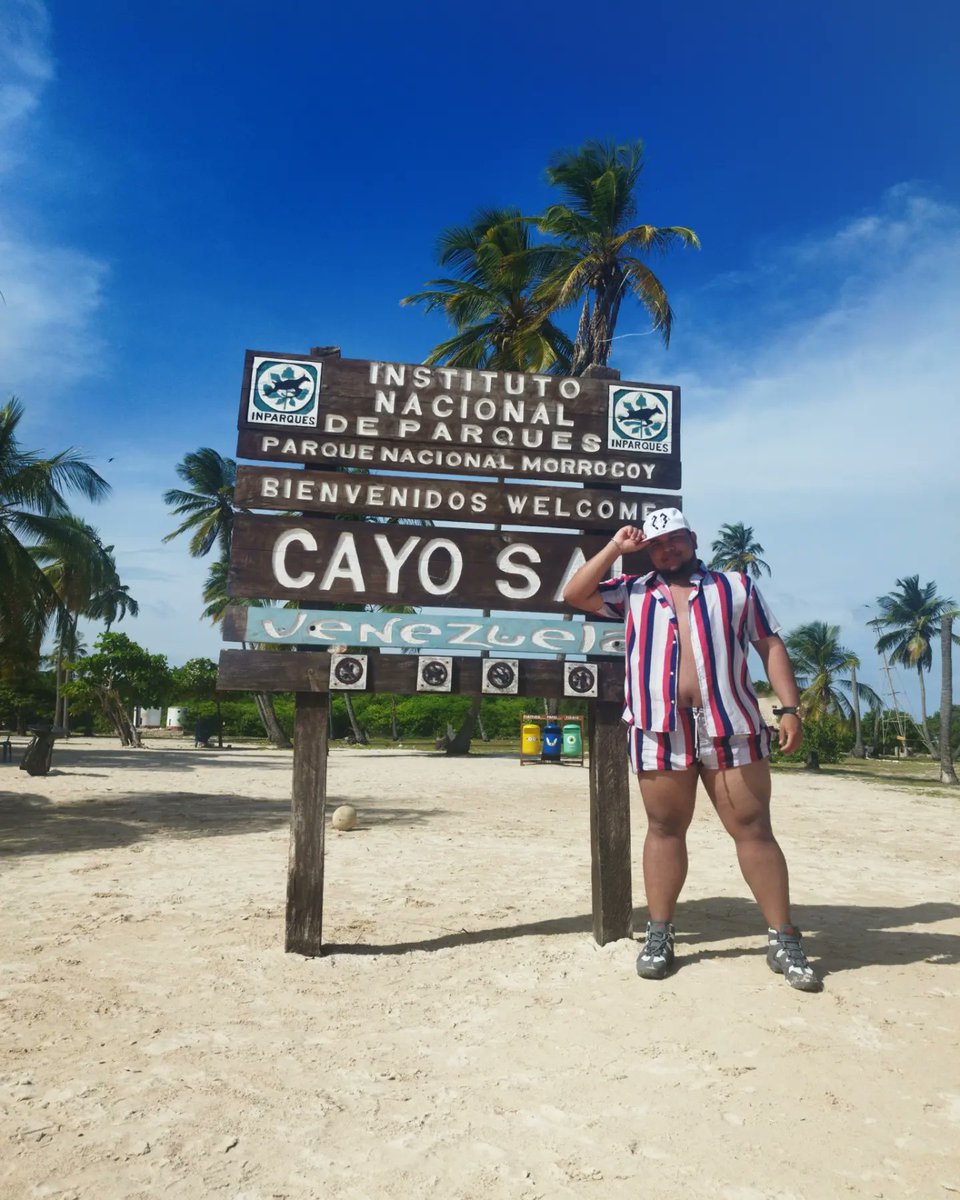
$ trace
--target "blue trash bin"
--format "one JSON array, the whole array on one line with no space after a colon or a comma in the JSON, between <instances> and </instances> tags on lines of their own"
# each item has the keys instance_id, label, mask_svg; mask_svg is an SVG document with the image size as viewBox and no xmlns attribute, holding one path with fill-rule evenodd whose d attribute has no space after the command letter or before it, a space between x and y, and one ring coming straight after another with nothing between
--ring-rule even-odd
<instances>
[{"instance_id":1,"label":"blue trash bin","mask_svg":"<svg viewBox=\"0 0 960 1200\"><path fill-rule=\"evenodd\" d=\"M560 763L562 747L561 728L559 723L555 721L549 721L544 725L541 755L541 761Z\"/></svg>"}]
</instances>

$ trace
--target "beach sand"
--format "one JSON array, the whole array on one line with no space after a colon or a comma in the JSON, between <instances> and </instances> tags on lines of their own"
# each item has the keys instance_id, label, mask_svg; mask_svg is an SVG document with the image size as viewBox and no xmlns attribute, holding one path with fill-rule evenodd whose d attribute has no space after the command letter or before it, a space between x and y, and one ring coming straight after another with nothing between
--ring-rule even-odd
<instances>
[{"instance_id":1,"label":"beach sand","mask_svg":"<svg viewBox=\"0 0 960 1200\"><path fill-rule=\"evenodd\" d=\"M678 915L679 970L660 984L637 979L632 939L598 947L591 938L587 769L519 765L516 757L453 759L402 750L334 751L330 759L328 812L348 801L360 810L359 828L327 835L325 957L307 959L282 952L291 754L249 749L201 752L160 741L137 753L103 740L58 744L48 778L0 766L0 1196L22 1198L304 1200L609 1198L799 1200L841 1197L949 1197L960 1192L960 897L957 886L959 797L913 786L908 762L896 787L826 774L777 773L774 822L791 866L795 916L827 982L823 995L796 994L766 967L764 926L736 869L732 846L703 797L690 834L691 871ZM634 793L635 929L645 920L639 862L644 822Z\"/></svg>"}]
</instances>

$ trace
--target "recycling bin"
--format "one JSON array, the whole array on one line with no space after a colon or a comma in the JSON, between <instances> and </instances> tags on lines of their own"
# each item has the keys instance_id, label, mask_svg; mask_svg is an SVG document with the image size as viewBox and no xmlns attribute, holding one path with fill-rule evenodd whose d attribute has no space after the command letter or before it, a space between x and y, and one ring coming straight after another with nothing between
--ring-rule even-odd
<instances>
[{"instance_id":1,"label":"recycling bin","mask_svg":"<svg viewBox=\"0 0 960 1200\"><path fill-rule=\"evenodd\" d=\"M541 752L541 733L539 724L531 723L522 725L521 738L521 755L526 756L539 756Z\"/></svg>"},{"instance_id":2,"label":"recycling bin","mask_svg":"<svg viewBox=\"0 0 960 1200\"><path fill-rule=\"evenodd\" d=\"M544 725L541 755L541 762L561 763L561 727L558 721L549 721Z\"/></svg>"},{"instance_id":3,"label":"recycling bin","mask_svg":"<svg viewBox=\"0 0 960 1200\"><path fill-rule=\"evenodd\" d=\"M580 723L570 722L563 725L562 732L562 757L573 757L580 758L582 754L582 735Z\"/></svg>"}]
</instances>

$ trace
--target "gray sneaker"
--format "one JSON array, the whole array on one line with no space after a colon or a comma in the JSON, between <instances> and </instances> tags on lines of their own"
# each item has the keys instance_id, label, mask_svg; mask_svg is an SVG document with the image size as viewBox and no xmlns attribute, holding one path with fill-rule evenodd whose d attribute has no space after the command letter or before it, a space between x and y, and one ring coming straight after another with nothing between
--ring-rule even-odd
<instances>
[{"instance_id":1,"label":"gray sneaker","mask_svg":"<svg viewBox=\"0 0 960 1200\"><path fill-rule=\"evenodd\" d=\"M808 962L802 944L802 935L796 927L784 924L780 929L768 928L768 942L767 961L771 970L784 976L788 984L795 989L807 992L820 992L824 986Z\"/></svg>"},{"instance_id":2,"label":"gray sneaker","mask_svg":"<svg viewBox=\"0 0 960 1200\"><path fill-rule=\"evenodd\" d=\"M649 921L647 925L646 939L645 944L637 960L636 969L639 976L646 979L663 979L672 968L674 960L674 926L669 923Z\"/></svg>"}]
</instances>

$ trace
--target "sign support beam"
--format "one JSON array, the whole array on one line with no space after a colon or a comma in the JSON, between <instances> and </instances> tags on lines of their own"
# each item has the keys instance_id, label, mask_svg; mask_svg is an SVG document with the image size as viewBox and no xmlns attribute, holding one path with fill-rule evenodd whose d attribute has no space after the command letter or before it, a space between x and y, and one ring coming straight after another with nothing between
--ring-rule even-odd
<instances>
[{"instance_id":1,"label":"sign support beam","mask_svg":"<svg viewBox=\"0 0 960 1200\"><path fill-rule=\"evenodd\" d=\"M329 694L325 692L297 692L295 700L295 713L291 823L286 912L285 951L308 956L319 956L322 952L322 932L325 824L329 722Z\"/></svg>"},{"instance_id":2,"label":"sign support beam","mask_svg":"<svg viewBox=\"0 0 960 1200\"><path fill-rule=\"evenodd\" d=\"M590 705L588 729L589 753L591 861L593 936L599 945L630 936L632 929L632 893L629 776L621 702L597 700Z\"/></svg>"}]
</instances>

